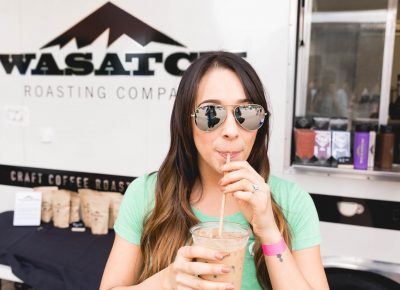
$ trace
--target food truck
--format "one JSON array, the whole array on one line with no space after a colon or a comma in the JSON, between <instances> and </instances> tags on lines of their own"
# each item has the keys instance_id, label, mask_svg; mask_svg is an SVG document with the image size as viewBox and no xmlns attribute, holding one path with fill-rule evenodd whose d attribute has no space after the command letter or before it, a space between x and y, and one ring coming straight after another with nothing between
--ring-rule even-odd
<instances>
[{"instance_id":1,"label":"food truck","mask_svg":"<svg viewBox=\"0 0 400 290\"><path fill-rule=\"evenodd\" d=\"M321 222L322 243L321 250L330 285L336 289L391 289L400 282L400 26L397 0L340 1L318 0L262 1L188 1L178 0L162 1L114 0L68 1L54 0L20 1L0 0L0 212L14 210L15 192L28 191L37 186L56 186L67 189L90 188L95 190L124 192L134 178L159 168L169 146L169 119L181 75L193 60L210 51L224 50L238 53L254 66L264 85L271 108L271 134L269 153L272 174L294 181L310 193L316 205ZM0 279L20 281L7 265L0 265Z\"/></svg>"}]
</instances>

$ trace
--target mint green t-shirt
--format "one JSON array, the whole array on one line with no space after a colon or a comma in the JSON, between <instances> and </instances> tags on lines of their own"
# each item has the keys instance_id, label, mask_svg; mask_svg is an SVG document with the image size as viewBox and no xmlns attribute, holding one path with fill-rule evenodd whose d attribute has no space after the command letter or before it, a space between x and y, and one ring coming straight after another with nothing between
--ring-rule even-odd
<instances>
[{"instance_id":1,"label":"mint green t-shirt","mask_svg":"<svg viewBox=\"0 0 400 290\"><path fill-rule=\"evenodd\" d=\"M291 230L292 244L292 250L299 250L315 246L320 244L320 233L318 216L313 202L309 194L292 182L287 181L278 177L270 176L268 181L273 197L282 210ZM157 175L155 174L145 175L138 178L133 181L128 188L124 196L114 228L116 233L124 239L134 244L139 245L141 236L143 229L143 221L147 213L152 210L154 203L156 181ZM242 285L241 290L252 290L261 289L257 281L256 272L252 250L254 243L254 236L251 235L247 244L243 272ZM249 225L244 216L239 212L225 217L226 221ZM195 216L202 222L218 220L218 217L207 216L196 209L192 207Z\"/></svg>"}]
</instances>

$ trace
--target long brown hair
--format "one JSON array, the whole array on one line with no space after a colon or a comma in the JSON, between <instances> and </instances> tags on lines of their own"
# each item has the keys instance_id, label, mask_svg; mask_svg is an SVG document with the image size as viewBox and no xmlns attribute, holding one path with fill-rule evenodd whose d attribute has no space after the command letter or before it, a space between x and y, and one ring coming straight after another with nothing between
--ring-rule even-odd
<instances>
[{"instance_id":1,"label":"long brown hair","mask_svg":"<svg viewBox=\"0 0 400 290\"><path fill-rule=\"evenodd\" d=\"M253 68L241 57L227 52L216 52L204 55L192 63L183 75L178 89L172 113L170 126L171 142L168 154L158 171L155 198L155 206L145 219L141 241L141 250L143 258L142 272L137 282L139 283L165 268L173 262L179 248L185 245L190 239L189 228L199 222L191 209L190 198L191 192L196 180L200 178L199 170L197 165L198 155L193 139L191 115L194 109L199 82L206 72L215 67L228 69L235 73L240 79L247 97L252 103L260 104L269 113L262 83ZM257 133L256 139L248 160L249 164L263 177L268 180L270 169L269 160L267 155L269 135L269 124L268 119ZM256 237L254 249L254 259L257 271L257 277L259 284L264 288L271 286L259 239ZM282 212L276 203L272 198L272 206L276 222L286 242L290 247L290 235L288 227Z\"/></svg>"}]
</instances>

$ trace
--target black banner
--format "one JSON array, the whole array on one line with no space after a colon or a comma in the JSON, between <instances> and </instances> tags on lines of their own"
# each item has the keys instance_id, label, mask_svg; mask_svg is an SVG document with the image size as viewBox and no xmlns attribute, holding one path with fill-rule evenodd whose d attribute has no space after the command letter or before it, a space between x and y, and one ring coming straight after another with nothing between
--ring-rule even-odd
<instances>
[{"instance_id":1,"label":"black banner","mask_svg":"<svg viewBox=\"0 0 400 290\"><path fill-rule=\"evenodd\" d=\"M396 230L400 230L400 202L365 199L315 194L311 194L317 209L320 221L369 227Z\"/></svg>"},{"instance_id":2,"label":"black banner","mask_svg":"<svg viewBox=\"0 0 400 290\"><path fill-rule=\"evenodd\" d=\"M71 171L26 167L6 165L0 165L0 184L13 186L26 187L49 186L57 186L61 189L66 189L76 191L80 188L87 188L102 191L112 191L124 193L128 186L136 177L103 174Z\"/></svg>"}]
</instances>

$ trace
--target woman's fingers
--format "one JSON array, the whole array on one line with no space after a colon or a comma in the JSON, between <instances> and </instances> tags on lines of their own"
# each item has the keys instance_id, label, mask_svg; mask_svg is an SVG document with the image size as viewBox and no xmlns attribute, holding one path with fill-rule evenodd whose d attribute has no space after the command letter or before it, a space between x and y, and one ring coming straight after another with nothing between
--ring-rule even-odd
<instances>
[{"instance_id":1,"label":"woman's fingers","mask_svg":"<svg viewBox=\"0 0 400 290\"><path fill-rule=\"evenodd\" d=\"M254 191L253 185L249 180L245 179L241 179L237 181L226 185L224 188L223 193L232 193L237 191L241 191L250 192L250 193Z\"/></svg>"},{"instance_id":2,"label":"woman's fingers","mask_svg":"<svg viewBox=\"0 0 400 290\"><path fill-rule=\"evenodd\" d=\"M198 277L200 275L221 275L229 273L232 269L228 266L223 264L212 263L220 261L224 258L223 254L217 251L198 246L185 246L179 249L175 260L171 267L172 269L171 273L174 278L174 283L176 289L219 289L235 289L231 284L219 282L207 281ZM197 261L193 261L193 259L203 259L209 261L209 263Z\"/></svg>"},{"instance_id":3,"label":"woman's fingers","mask_svg":"<svg viewBox=\"0 0 400 290\"><path fill-rule=\"evenodd\" d=\"M238 181L242 179L246 179L252 184L260 185L265 184L264 178L257 173L250 165L247 161L236 161L223 165L222 169L225 173L224 177L220 181L220 185L223 186Z\"/></svg>"},{"instance_id":4,"label":"woman's fingers","mask_svg":"<svg viewBox=\"0 0 400 290\"><path fill-rule=\"evenodd\" d=\"M229 172L238 170L242 169L246 170L250 173L259 175L258 174L254 168L246 161L230 161L232 162L223 165L221 169L224 172Z\"/></svg>"},{"instance_id":5,"label":"woman's fingers","mask_svg":"<svg viewBox=\"0 0 400 290\"><path fill-rule=\"evenodd\" d=\"M177 255L177 259L183 259L186 261L191 261L195 258L202 258L208 260L218 261L223 259L223 254L217 251L198 246L184 246L179 249Z\"/></svg>"},{"instance_id":6,"label":"woman's fingers","mask_svg":"<svg viewBox=\"0 0 400 290\"><path fill-rule=\"evenodd\" d=\"M239 181L243 179L247 179L251 184L256 184L265 183L261 177L252 173L245 169L238 169L240 170L233 171L226 173L224 177L222 177L220 181L220 185L223 186Z\"/></svg>"},{"instance_id":7,"label":"woman's fingers","mask_svg":"<svg viewBox=\"0 0 400 290\"><path fill-rule=\"evenodd\" d=\"M258 181L251 180L252 176L247 176L238 171L230 174L233 176L225 176L222 180L223 191L225 193L232 193L237 191L241 191L248 192L255 194L262 194L264 195L270 193L270 188L268 184L263 181Z\"/></svg>"},{"instance_id":8,"label":"woman's fingers","mask_svg":"<svg viewBox=\"0 0 400 290\"><path fill-rule=\"evenodd\" d=\"M196 290L193 288L182 285L179 285L175 288L172 289L176 290L174 289L179 290Z\"/></svg>"},{"instance_id":9,"label":"woman's fingers","mask_svg":"<svg viewBox=\"0 0 400 290\"><path fill-rule=\"evenodd\" d=\"M194 275L213 274L225 274L230 272L230 269L227 265L201 262L193 262L193 258L202 259L209 261L219 261L223 259L223 255L217 251L197 246L184 246L178 250L177 258L174 263L173 268L176 272L184 272L188 274Z\"/></svg>"},{"instance_id":10,"label":"woman's fingers","mask_svg":"<svg viewBox=\"0 0 400 290\"><path fill-rule=\"evenodd\" d=\"M201 262L188 262L181 260L179 262L179 260L174 263L173 269L177 272L184 272L191 275L203 275L208 274L217 275L230 273L231 269L229 266L222 264L217 264Z\"/></svg>"},{"instance_id":11,"label":"woman's fingers","mask_svg":"<svg viewBox=\"0 0 400 290\"><path fill-rule=\"evenodd\" d=\"M234 197L247 202L251 204L253 204L252 199L253 201L254 197L252 193L250 192L239 191L235 191L234 193Z\"/></svg>"},{"instance_id":12,"label":"woman's fingers","mask_svg":"<svg viewBox=\"0 0 400 290\"><path fill-rule=\"evenodd\" d=\"M219 290L228 290L226 289L234 290L234 289L233 285L229 283L208 281L185 273L179 273L176 277L177 285L177 289L198 289Z\"/></svg>"}]
</instances>

